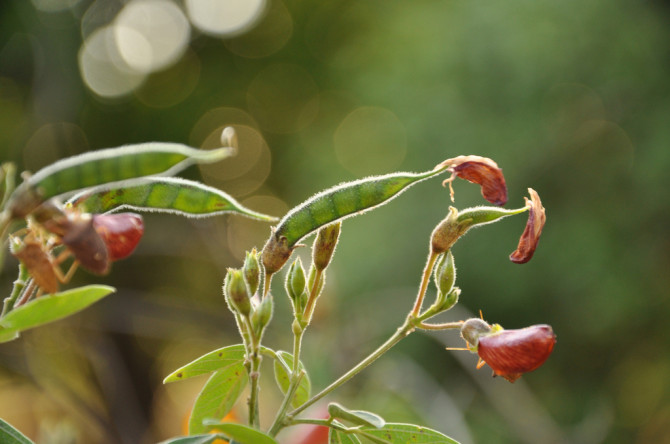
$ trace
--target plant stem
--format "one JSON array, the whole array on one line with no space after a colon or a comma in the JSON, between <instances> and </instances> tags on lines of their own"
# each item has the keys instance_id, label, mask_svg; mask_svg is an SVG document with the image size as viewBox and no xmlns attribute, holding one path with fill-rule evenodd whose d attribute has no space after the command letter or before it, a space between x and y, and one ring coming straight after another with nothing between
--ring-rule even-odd
<instances>
[{"instance_id":1,"label":"plant stem","mask_svg":"<svg viewBox=\"0 0 670 444\"><path fill-rule=\"evenodd\" d=\"M310 324L311 320L315 306L316 300L319 296L318 292L319 284L322 278L323 270L319 269L316 269L314 281L310 290L310 294L305 308L304 313L305 326Z\"/></svg>"},{"instance_id":2,"label":"plant stem","mask_svg":"<svg viewBox=\"0 0 670 444\"><path fill-rule=\"evenodd\" d=\"M411 317L417 317L422 307L424 298L433 268L438 257L439 257L439 253L434 252L431 248L431 251L429 255L423 272L421 284L417 296L414 307L411 313Z\"/></svg>"},{"instance_id":3,"label":"plant stem","mask_svg":"<svg viewBox=\"0 0 670 444\"><path fill-rule=\"evenodd\" d=\"M262 359L260 348L260 344L261 338L257 336L254 332L248 317L243 317L244 323L248 332L251 343L249 348L247 348L247 356L250 361L250 365L248 369L250 382L250 393L248 401L249 413L249 425L260 430L259 405L259 391L260 367Z\"/></svg>"},{"instance_id":4,"label":"plant stem","mask_svg":"<svg viewBox=\"0 0 670 444\"><path fill-rule=\"evenodd\" d=\"M29 278L29 274L27 268L21 263L19 263L19 274L17 278L14 282L14 284L11 295L5 299L4 302L1 316L4 316L8 313L13 309L17 299L21 293L24 289Z\"/></svg>"},{"instance_id":5,"label":"plant stem","mask_svg":"<svg viewBox=\"0 0 670 444\"><path fill-rule=\"evenodd\" d=\"M430 324L421 322L417 324L417 328L425 330L437 330L456 329L460 329L464 322L465 321L456 321L454 322L450 322L439 324Z\"/></svg>"},{"instance_id":6,"label":"plant stem","mask_svg":"<svg viewBox=\"0 0 670 444\"><path fill-rule=\"evenodd\" d=\"M302 371L299 373L291 375L291 380L285 396L277 413L274 421L267 433L274 437L284 425L284 421L288 408L289 408L301 381L306 372Z\"/></svg>"},{"instance_id":7,"label":"plant stem","mask_svg":"<svg viewBox=\"0 0 670 444\"><path fill-rule=\"evenodd\" d=\"M358 364L327 387L294 410L289 412L287 416L291 418L298 414L334 390L348 381L364 369L370 365L400 341L411 333L415 328L413 324L414 318L410 315L405 321L387 341Z\"/></svg>"}]
</instances>

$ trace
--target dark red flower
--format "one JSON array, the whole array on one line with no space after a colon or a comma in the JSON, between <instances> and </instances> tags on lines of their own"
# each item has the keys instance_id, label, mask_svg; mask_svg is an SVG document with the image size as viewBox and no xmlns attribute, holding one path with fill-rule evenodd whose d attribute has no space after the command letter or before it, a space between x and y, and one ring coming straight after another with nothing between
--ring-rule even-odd
<instances>
[{"instance_id":1,"label":"dark red flower","mask_svg":"<svg viewBox=\"0 0 670 444\"><path fill-rule=\"evenodd\" d=\"M450 184L455 176L480 185L482 196L488 201L495 205L502 206L508 201L507 189L504 177L502 171L492 159L474 155L467 156L459 156L445 161L437 167L448 166L448 171L452 172L452 177L444 182ZM452 201L453 199L453 189L452 191Z\"/></svg>"},{"instance_id":2,"label":"dark red flower","mask_svg":"<svg viewBox=\"0 0 670 444\"><path fill-rule=\"evenodd\" d=\"M529 187L530 200L526 198L526 204L529 208L528 220L525 228L520 238L517 249L510 255L510 260L515 263L526 263L531 259L535 251L546 220L545 210L536 191Z\"/></svg>"},{"instance_id":3,"label":"dark red flower","mask_svg":"<svg viewBox=\"0 0 670 444\"><path fill-rule=\"evenodd\" d=\"M128 256L134 251L140 240L144 231L143 219L140 215L133 213L119 213L117 214L98 214L93 216L93 225L95 230L104 242L109 252L110 261L120 260Z\"/></svg>"},{"instance_id":4,"label":"dark red flower","mask_svg":"<svg viewBox=\"0 0 670 444\"><path fill-rule=\"evenodd\" d=\"M480 358L493 369L495 375L499 375L511 382L517 380L522 374L535 370L545 362L551 353L556 341L556 337L551 327L543 324L520 329L504 330L488 334L483 334L478 338L477 351Z\"/></svg>"}]
</instances>

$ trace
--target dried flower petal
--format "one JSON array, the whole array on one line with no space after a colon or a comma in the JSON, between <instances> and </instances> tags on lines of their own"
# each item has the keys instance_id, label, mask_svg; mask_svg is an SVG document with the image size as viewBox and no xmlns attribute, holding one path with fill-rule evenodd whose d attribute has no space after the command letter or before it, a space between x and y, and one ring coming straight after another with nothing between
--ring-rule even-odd
<instances>
[{"instance_id":1,"label":"dried flower petal","mask_svg":"<svg viewBox=\"0 0 670 444\"><path fill-rule=\"evenodd\" d=\"M536 325L522 329L504 330L499 332L479 337L477 351L480 358L493 369L495 375L499 375L511 382L517 380L522 374L535 370L543 364L552 352L556 339L552 329L549 325Z\"/></svg>"},{"instance_id":2,"label":"dried flower petal","mask_svg":"<svg viewBox=\"0 0 670 444\"><path fill-rule=\"evenodd\" d=\"M501 206L505 204L508 200L506 183L502 171L492 159L474 155L460 156L445 161L437 167L442 167L449 165L448 171L452 172L455 176L480 185L482 194L485 199L495 205ZM444 182L451 185L452 177ZM452 201L453 199L453 189L452 191Z\"/></svg>"},{"instance_id":3,"label":"dried flower petal","mask_svg":"<svg viewBox=\"0 0 670 444\"><path fill-rule=\"evenodd\" d=\"M536 191L529 187L530 200L526 198L526 204L529 208L528 220L525 228L520 238L517 249L510 255L510 260L515 263L527 263L533 256L546 221L545 210Z\"/></svg>"},{"instance_id":4,"label":"dried flower petal","mask_svg":"<svg viewBox=\"0 0 670 444\"><path fill-rule=\"evenodd\" d=\"M144 227L141 215L133 213L120 213L116 214L93 215L93 225L96 231L103 240L109 251L110 259L114 261L122 259L128 256L134 251L142 236L144 231Z\"/></svg>"}]
</instances>

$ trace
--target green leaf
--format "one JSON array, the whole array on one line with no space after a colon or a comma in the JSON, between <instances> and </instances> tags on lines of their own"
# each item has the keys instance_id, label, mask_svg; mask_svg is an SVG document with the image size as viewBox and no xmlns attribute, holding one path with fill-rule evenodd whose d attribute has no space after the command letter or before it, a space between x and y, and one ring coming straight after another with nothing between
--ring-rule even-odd
<instances>
[{"instance_id":1,"label":"green leaf","mask_svg":"<svg viewBox=\"0 0 670 444\"><path fill-rule=\"evenodd\" d=\"M234 440L240 444L278 444L272 437L253 428L243 425L235 423L223 423L211 421L205 421L206 425L210 428L222 433L229 438Z\"/></svg>"},{"instance_id":2,"label":"green leaf","mask_svg":"<svg viewBox=\"0 0 670 444\"><path fill-rule=\"evenodd\" d=\"M458 444L458 442L437 431L411 424L406 424L388 423L382 429L364 427L353 432L358 435L379 444Z\"/></svg>"},{"instance_id":3,"label":"green leaf","mask_svg":"<svg viewBox=\"0 0 670 444\"><path fill-rule=\"evenodd\" d=\"M8 342L16 339L19 337L19 333L17 330L7 329L0 329L0 343Z\"/></svg>"},{"instance_id":4,"label":"green leaf","mask_svg":"<svg viewBox=\"0 0 670 444\"><path fill-rule=\"evenodd\" d=\"M182 380L196 376L206 374L244 362L246 352L242 344L238 344L221 348L208 353L198 358L186 365L176 370L165 378L163 383L167 383Z\"/></svg>"},{"instance_id":5,"label":"green leaf","mask_svg":"<svg viewBox=\"0 0 670 444\"><path fill-rule=\"evenodd\" d=\"M235 213L256 219L275 222L277 218L258 213L243 206L232 197L222 191L197 182L179 178L165 177L152 177L130 185L123 184L113 187L104 187L85 191L73 197L70 201L73 205L89 213L102 213L114 210L128 209L170 213L193 217L204 217L228 213Z\"/></svg>"},{"instance_id":6,"label":"green leaf","mask_svg":"<svg viewBox=\"0 0 670 444\"><path fill-rule=\"evenodd\" d=\"M80 311L115 291L113 287L101 285L90 285L46 296L42 296L28 303L17 308L10 312L0 320L0 326L8 330L21 331L61 319Z\"/></svg>"},{"instance_id":7,"label":"green leaf","mask_svg":"<svg viewBox=\"0 0 670 444\"><path fill-rule=\"evenodd\" d=\"M19 431L12 426L8 423L1 419L0 420L0 443L5 444L35 444Z\"/></svg>"},{"instance_id":8,"label":"green leaf","mask_svg":"<svg viewBox=\"0 0 670 444\"><path fill-rule=\"evenodd\" d=\"M305 403L310 398L311 386L309 376L306 371L300 382L292 402L292 406L296 408ZM274 365L275 378L278 385L284 395L290 386L290 376L278 360L275 360ZM293 369L293 358L292 354L285 351L277 351L278 358L282 358L289 368ZM304 365L300 361L299 366L299 370L304 370Z\"/></svg>"},{"instance_id":9,"label":"green leaf","mask_svg":"<svg viewBox=\"0 0 670 444\"><path fill-rule=\"evenodd\" d=\"M22 217L30 213L41 203L54 196L82 189L115 182L128 181L141 177L156 175L172 175L195 163L209 163L218 161L235 153L233 148L221 148L214 150L199 150L181 144L154 142L93 151L60 160L40 170L31 176L16 189L8 203L8 208L13 218Z\"/></svg>"},{"instance_id":10,"label":"green leaf","mask_svg":"<svg viewBox=\"0 0 670 444\"><path fill-rule=\"evenodd\" d=\"M350 410L337 403L329 403L328 408L329 416L350 422L356 425L380 428L385 425L385 420L376 414L367 411L359 410Z\"/></svg>"},{"instance_id":11,"label":"green leaf","mask_svg":"<svg viewBox=\"0 0 670 444\"><path fill-rule=\"evenodd\" d=\"M361 444L361 442L356 436L352 434L348 434L331 428L329 434L329 444Z\"/></svg>"},{"instance_id":12,"label":"green leaf","mask_svg":"<svg viewBox=\"0 0 670 444\"><path fill-rule=\"evenodd\" d=\"M196 400L193 407L189 421L189 434L195 434L204 432L208 429L203 423L203 419L209 419L220 420L230 411L237 400L248 381L248 375L243 363L241 362L229 366L214 373L203 388Z\"/></svg>"},{"instance_id":13,"label":"green leaf","mask_svg":"<svg viewBox=\"0 0 670 444\"><path fill-rule=\"evenodd\" d=\"M212 443L216 440L225 438L225 436L218 433L214 434L210 433L211 434L205 434L183 437L178 437L169 439L158 444L208 444Z\"/></svg>"}]
</instances>

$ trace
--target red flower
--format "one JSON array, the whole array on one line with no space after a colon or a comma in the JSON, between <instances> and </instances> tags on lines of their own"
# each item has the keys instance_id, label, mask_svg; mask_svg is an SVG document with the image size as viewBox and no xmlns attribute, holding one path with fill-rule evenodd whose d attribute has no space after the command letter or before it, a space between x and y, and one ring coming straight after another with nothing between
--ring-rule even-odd
<instances>
[{"instance_id":1,"label":"red flower","mask_svg":"<svg viewBox=\"0 0 670 444\"><path fill-rule=\"evenodd\" d=\"M93 225L95 230L104 242L108 250L110 260L114 261L122 259L128 256L133 252L140 240L144 231L144 227L141 215L133 213L119 213L117 214L98 214L93 216Z\"/></svg>"},{"instance_id":2,"label":"red flower","mask_svg":"<svg viewBox=\"0 0 670 444\"><path fill-rule=\"evenodd\" d=\"M477 352L480 358L493 369L495 375L499 375L511 382L517 380L522 374L535 370L545 362L551 353L556 341L556 337L551 327L543 324L520 329L504 330L479 336L477 347Z\"/></svg>"},{"instance_id":3,"label":"red flower","mask_svg":"<svg viewBox=\"0 0 670 444\"><path fill-rule=\"evenodd\" d=\"M501 206L505 204L508 200L506 183L502 171L492 159L474 155L460 156L444 161L435 168L449 166L448 171L452 172L452 177L443 183L449 183L451 189L451 182L455 176L480 185L482 194L485 199L495 205ZM453 188L451 193L453 201Z\"/></svg>"},{"instance_id":4,"label":"red flower","mask_svg":"<svg viewBox=\"0 0 670 444\"><path fill-rule=\"evenodd\" d=\"M529 208L529 211L527 224L520 238L517 249L510 255L510 260L515 263L527 263L532 257L536 248L546 220L545 210L536 191L529 187L530 200L526 198L526 204Z\"/></svg>"}]
</instances>

